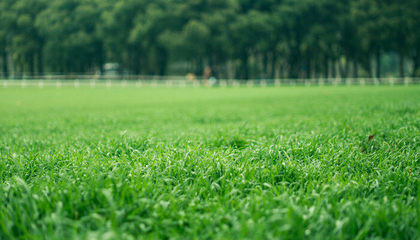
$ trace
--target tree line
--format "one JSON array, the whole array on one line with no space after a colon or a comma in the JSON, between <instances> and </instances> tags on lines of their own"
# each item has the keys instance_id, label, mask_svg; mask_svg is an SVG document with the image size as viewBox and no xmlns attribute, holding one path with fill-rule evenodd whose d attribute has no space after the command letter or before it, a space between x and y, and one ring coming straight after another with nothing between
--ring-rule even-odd
<instances>
[{"instance_id":1,"label":"tree line","mask_svg":"<svg viewBox=\"0 0 420 240\"><path fill-rule=\"evenodd\" d=\"M343 77L382 77L386 69L395 67L395 74L401 77L408 76L419 77L420 20L420 1L414 0L199 0L0 0L0 57L2 77L24 74L40 75L46 72L71 73L104 73L104 63L118 63L120 73L151 75L163 75L188 72L202 75L206 67L212 70L213 76L243 79L260 77L269 78L281 77L294 78Z\"/></svg>"}]
</instances>

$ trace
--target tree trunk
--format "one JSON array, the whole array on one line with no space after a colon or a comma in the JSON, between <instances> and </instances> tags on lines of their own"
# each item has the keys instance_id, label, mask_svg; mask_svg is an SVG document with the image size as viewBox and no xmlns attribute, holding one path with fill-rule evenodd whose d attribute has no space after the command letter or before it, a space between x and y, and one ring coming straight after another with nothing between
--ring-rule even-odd
<instances>
[{"instance_id":1,"label":"tree trunk","mask_svg":"<svg viewBox=\"0 0 420 240\"><path fill-rule=\"evenodd\" d=\"M314 74L315 78L321 77L320 76L320 67L319 60L317 59L315 60L314 69Z\"/></svg>"},{"instance_id":2,"label":"tree trunk","mask_svg":"<svg viewBox=\"0 0 420 240\"><path fill-rule=\"evenodd\" d=\"M39 52L38 50L37 59L37 73L38 75L42 75L43 73L43 63L42 54L42 50L40 50Z\"/></svg>"},{"instance_id":3,"label":"tree trunk","mask_svg":"<svg viewBox=\"0 0 420 240\"><path fill-rule=\"evenodd\" d=\"M343 67L343 65L340 61L338 64L339 66L339 70L341 78L347 78L347 72L348 74L347 67L347 58L346 61L346 62Z\"/></svg>"},{"instance_id":4,"label":"tree trunk","mask_svg":"<svg viewBox=\"0 0 420 240\"><path fill-rule=\"evenodd\" d=\"M334 58L331 60L332 73L332 77L334 80L337 76L336 71L336 60Z\"/></svg>"},{"instance_id":5,"label":"tree trunk","mask_svg":"<svg viewBox=\"0 0 420 240\"><path fill-rule=\"evenodd\" d=\"M412 77L414 78L420 76L420 74L417 74L417 70L420 64L420 59L418 55L419 55L417 51L415 55L413 58L413 62Z\"/></svg>"},{"instance_id":6,"label":"tree trunk","mask_svg":"<svg viewBox=\"0 0 420 240\"><path fill-rule=\"evenodd\" d=\"M267 78L268 76L268 52L264 52L263 57L263 72L264 78Z\"/></svg>"},{"instance_id":7,"label":"tree trunk","mask_svg":"<svg viewBox=\"0 0 420 240\"><path fill-rule=\"evenodd\" d=\"M299 76L299 68L300 52L299 48L297 47L298 45L297 46L293 46L291 50L291 54L289 58L290 71L289 72L289 78L298 78Z\"/></svg>"},{"instance_id":8,"label":"tree trunk","mask_svg":"<svg viewBox=\"0 0 420 240\"><path fill-rule=\"evenodd\" d=\"M103 76L104 70L103 66L104 64L104 50L102 46L97 48L99 49L97 50L98 54L97 59L96 57L95 65L96 63L99 70L101 76L102 74Z\"/></svg>"},{"instance_id":9,"label":"tree trunk","mask_svg":"<svg viewBox=\"0 0 420 240\"><path fill-rule=\"evenodd\" d=\"M363 65L361 65L364 70L368 73L368 77L371 78L372 76L372 68L371 59L371 55L368 55L364 57L361 63Z\"/></svg>"},{"instance_id":10,"label":"tree trunk","mask_svg":"<svg viewBox=\"0 0 420 240\"><path fill-rule=\"evenodd\" d=\"M324 63L324 78L327 79L329 78L329 59L326 57L325 56Z\"/></svg>"},{"instance_id":11,"label":"tree trunk","mask_svg":"<svg viewBox=\"0 0 420 240\"><path fill-rule=\"evenodd\" d=\"M306 78L309 79L311 78L311 59L308 57L307 56L306 63Z\"/></svg>"},{"instance_id":12,"label":"tree trunk","mask_svg":"<svg viewBox=\"0 0 420 240\"><path fill-rule=\"evenodd\" d=\"M376 54L376 78L379 79L381 78L381 54L379 49Z\"/></svg>"},{"instance_id":13,"label":"tree trunk","mask_svg":"<svg viewBox=\"0 0 420 240\"><path fill-rule=\"evenodd\" d=\"M249 79L249 68L248 64L249 58L248 54L244 49L244 51L241 57L241 66L240 70L241 72L240 74L241 78L246 80Z\"/></svg>"},{"instance_id":14,"label":"tree trunk","mask_svg":"<svg viewBox=\"0 0 420 240\"><path fill-rule=\"evenodd\" d=\"M135 75L139 75L140 74L142 69L141 62L141 58L140 54L133 54L132 59L133 57L132 61ZM149 71L152 69L148 69Z\"/></svg>"},{"instance_id":15,"label":"tree trunk","mask_svg":"<svg viewBox=\"0 0 420 240\"><path fill-rule=\"evenodd\" d=\"M29 73L31 77L33 77L35 72L35 56L31 54L29 58L28 67L29 65Z\"/></svg>"},{"instance_id":16,"label":"tree trunk","mask_svg":"<svg viewBox=\"0 0 420 240\"><path fill-rule=\"evenodd\" d=\"M196 66L195 75L198 76L203 76L204 69L203 64L204 61L202 57L199 57L196 62Z\"/></svg>"},{"instance_id":17,"label":"tree trunk","mask_svg":"<svg viewBox=\"0 0 420 240\"><path fill-rule=\"evenodd\" d=\"M164 76L166 72L167 65L168 59L168 55L165 49L164 48L160 48L158 52L159 52L159 58L158 56L159 61L158 66L159 64L159 74L160 76Z\"/></svg>"},{"instance_id":18,"label":"tree trunk","mask_svg":"<svg viewBox=\"0 0 420 240\"><path fill-rule=\"evenodd\" d=\"M218 76L218 70L216 65L215 64L216 60L215 62L215 58L211 53L208 57L208 62L211 72L211 76L213 76L217 78Z\"/></svg>"},{"instance_id":19,"label":"tree trunk","mask_svg":"<svg viewBox=\"0 0 420 240\"><path fill-rule=\"evenodd\" d=\"M353 76L354 78L358 78L358 64L356 60L354 60L353 63Z\"/></svg>"},{"instance_id":20,"label":"tree trunk","mask_svg":"<svg viewBox=\"0 0 420 240\"><path fill-rule=\"evenodd\" d=\"M8 78L9 75L8 70L8 64L7 53L5 50L2 54L2 66L3 76L4 78Z\"/></svg>"},{"instance_id":21,"label":"tree trunk","mask_svg":"<svg viewBox=\"0 0 420 240\"><path fill-rule=\"evenodd\" d=\"M277 54L273 52L271 62L271 79L274 79L276 76L275 77L276 73L276 66L277 58Z\"/></svg>"},{"instance_id":22,"label":"tree trunk","mask_svg":"<svg viewBox=\"0 0 420 240\"><path fill-rule=\"evenodd\" d=\"M347 78L349 76L350 62L346 57L345 64L345 71L344 75L346 75L343 77Z\"/></svg>"},{"instance_id":23,"label":"tree trunk","mask_svg":"<svg viewBox=\"0 0 420 240\"><path fill-rule=\"evenodd\" d=\"M399 74L401 78L402 78L406 77L403 75L405 75L404 70L404 56L402 52L400 50L399 57Z\"/></svg>"}]
</instances>

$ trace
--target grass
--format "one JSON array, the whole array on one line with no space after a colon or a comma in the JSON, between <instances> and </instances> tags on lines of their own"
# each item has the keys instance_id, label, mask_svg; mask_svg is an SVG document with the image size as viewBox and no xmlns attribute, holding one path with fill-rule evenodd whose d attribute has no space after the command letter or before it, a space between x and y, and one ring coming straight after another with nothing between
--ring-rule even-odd
<instances>
[{"instance_id":1,"label":"grass","mask_svg":"<svg viewBox=\"0 0 420 240\"><path fill-rule=\"evenodd\" d=\"M0 239L363 239L419 239L420 193L420 86L406 87L313 87L197 89L131 88L98 89L82 88L6 88L0 89Z\"/></svg>"}]
</instances>

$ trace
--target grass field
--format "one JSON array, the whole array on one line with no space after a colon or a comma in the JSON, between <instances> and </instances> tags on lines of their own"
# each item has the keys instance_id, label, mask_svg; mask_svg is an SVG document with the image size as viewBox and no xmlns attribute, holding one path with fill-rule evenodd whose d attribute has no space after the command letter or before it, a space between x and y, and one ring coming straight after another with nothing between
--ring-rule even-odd
<instances>
[{"instance_id":1,"label":"grass field","mask_svg":"<svg viewBox=\"0 0 420 240\"><path fill-rule=\"evenodd\" d=\"M349 87L217 88L139 88L92 89L88 88L0 88L0 239L259 239L419 239L420 193L420 86L405 87Z\"/></svg>"}]
</instances>

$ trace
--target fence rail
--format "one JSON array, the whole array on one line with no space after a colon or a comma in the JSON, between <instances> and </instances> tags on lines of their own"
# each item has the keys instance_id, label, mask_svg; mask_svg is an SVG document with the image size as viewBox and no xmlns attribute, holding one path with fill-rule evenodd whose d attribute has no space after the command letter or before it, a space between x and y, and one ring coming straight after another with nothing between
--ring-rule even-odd
<instances>
[{"instance_id":1,"label":"fence rail","mask_svg":"<svg viewBox=\"0 0 420 240\"><path fill-rule=\"evenodd\" d=\"M284 79L252 79L248 80L228 79L201 79L189 80L184 77L179 77L129 78L99 78L95 76L79 75L80 76L70 78L57 75L55 78L35 78L13 79L0 79L0 86L5 87L58 87L110 87L198 87L203 86L228 87L255 86L264 87L295 86L316 86L331 85L335 86L344 85L406 85L404 86L420 84L420 78L342 78Z\"/></svg>"}]
</instances>

